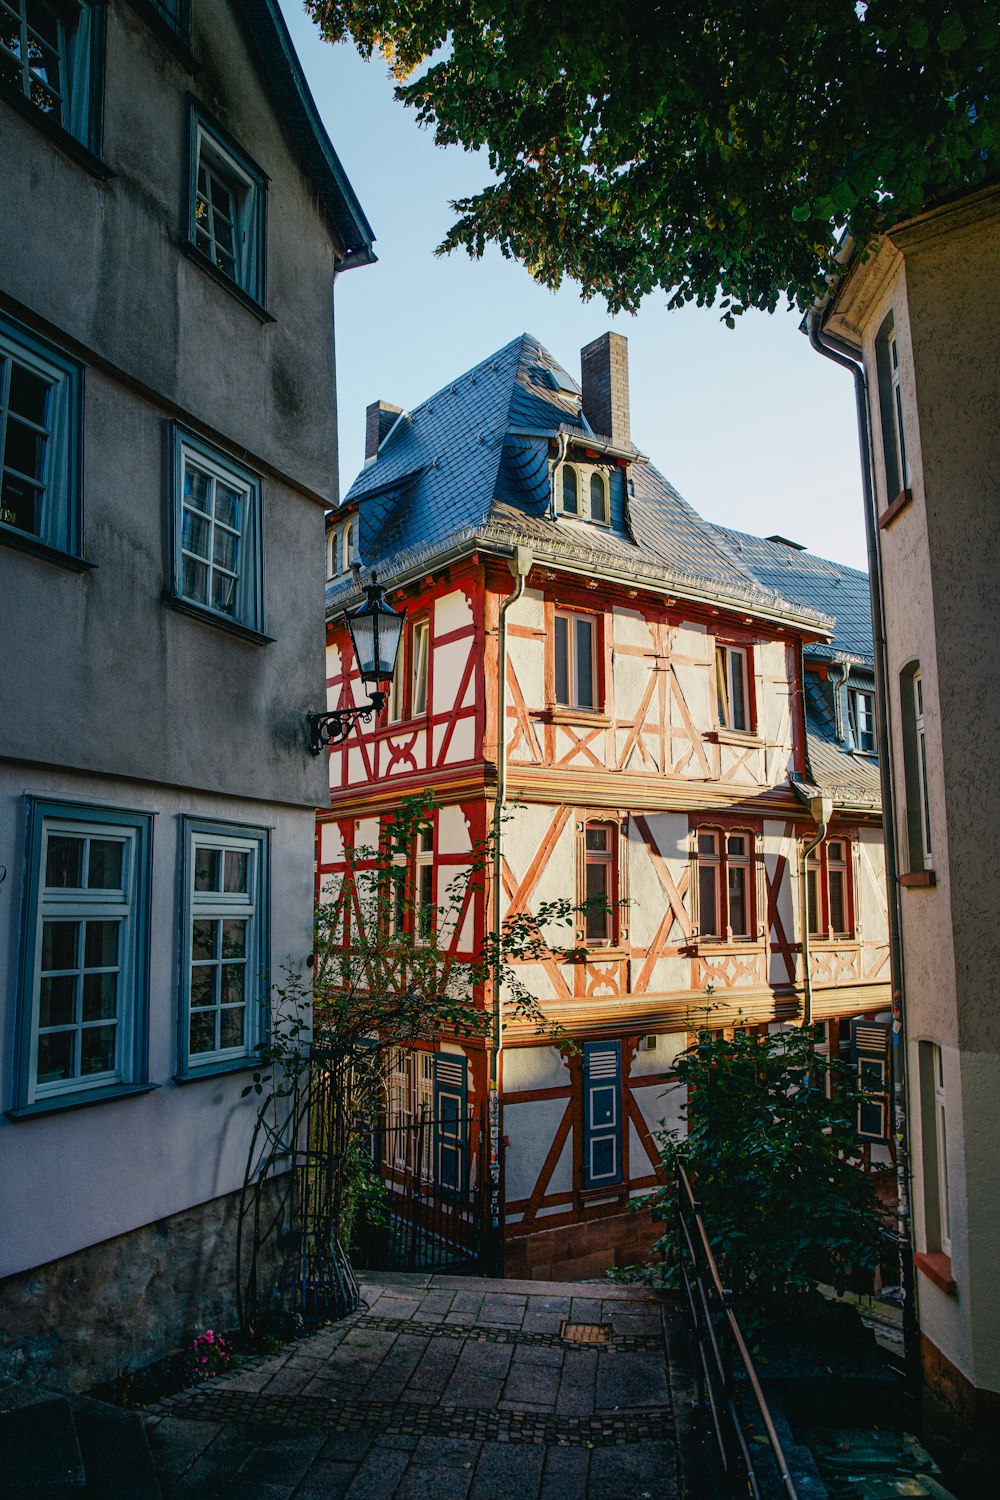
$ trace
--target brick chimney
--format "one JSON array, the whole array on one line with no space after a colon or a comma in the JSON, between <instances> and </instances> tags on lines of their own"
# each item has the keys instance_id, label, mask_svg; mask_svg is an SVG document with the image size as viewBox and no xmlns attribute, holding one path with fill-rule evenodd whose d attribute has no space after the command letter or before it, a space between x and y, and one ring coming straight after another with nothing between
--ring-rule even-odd
<instances>
[{"instance_id":1,"label":"brick chimney","mask_svg":"<svg viewBox=\"0 0 1000 1500\"><path fill-rule=\"evenodd\" d=\"M365 455L366 462L376 459L379 447L403 409L386 401L378 401L368 405L366 413Z\"/></svg>"},{"instance_id":2,"label":"brick chimney","mask_svg":"<svg viewBox=\"0 0 1000 1500\"><path fill-rule=\"evenodd\" d=\"M628 350L626 337L613 332L606 332L581 350L582 409L595 433L623 447L630 446L630 420Z\"/></svg>"}]
</instances>

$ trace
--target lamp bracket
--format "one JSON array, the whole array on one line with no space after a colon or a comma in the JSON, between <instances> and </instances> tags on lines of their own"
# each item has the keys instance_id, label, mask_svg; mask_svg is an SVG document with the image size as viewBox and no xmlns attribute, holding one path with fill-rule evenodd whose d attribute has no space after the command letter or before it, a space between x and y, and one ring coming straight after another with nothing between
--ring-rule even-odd
<instances>
[{"instance_id":1,"label":"lamp bracket","mask_svg":"<svg viewBox=\"0 0 1000 1500\"><path fill-rule=\"evenodd\" d=\"M348 738L353 728L362 721L367 722L384 707L387 701L387 693L381 690L374 690L368 704L307 715L310 732L310 750L315 755L320 755L325 748L342 742Z\"/></svg>"}]
</instances>

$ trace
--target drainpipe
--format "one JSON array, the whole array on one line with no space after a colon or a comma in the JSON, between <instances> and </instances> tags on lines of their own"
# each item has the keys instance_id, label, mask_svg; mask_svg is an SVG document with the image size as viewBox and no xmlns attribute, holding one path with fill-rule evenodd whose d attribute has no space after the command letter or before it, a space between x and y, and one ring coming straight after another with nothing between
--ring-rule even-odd
<instances>
[{"instance_id":1,"label":"drainpipe","mask_svg":"<svg viewBox=\"0 0 1000 1500\"><path fill-rule=\"evenodd\" d=\"M835 724L838 740L843 741L845 737L844 733L843 714L842 691L846 683L849 673L849 667L845 661L838 664L831 663L830 668L831 678L834 666L839 665L841 676L833 681Z\"/></svg>"},{"instance_id":2,"label":"drainpipe","mask_svg":"<svg viewBox=\"0 0 1000 1500\"><path fill-rule=\"evenodd\" d=\"M920 1430L922 1375L915 1295L908 1134L907 1072L903 966L896 855L897 851L890 735L888 725L888 676L882 577L870 434L868 393L863 363L853 347L823 330L821 310L813 308L806 320L806 330L813 349L851 373L854 380L872 616L876 690L880 711L876 716L876 724L884 832L893 1024L894 1133L896 1142L897 1230L899 1240L906 1383L910 1419L915 1429Z\"/></svg>"},{"instance_id":3,"label":"drainpipe","mask_svg":"<svg viewBox=\"0 0 1000 1500\"><path fill-rule=\"evenodd\" d=\"M552 475L549 498L548 511L550 517L555 517L556 509L558 490L558 480L559 472L566 459L570 440L569 433L559 433L557 454L553 464Z\"/></svg>"},{"instance_id":4,"label":"drainpipe","mask_svg":"<svg viewBox=\"0 0 1000 1500\"><path fill-rule=\"evenodd\" d=\"M810 1027L813 1021L809 942L810 932L810 917L808 897L808 859L826 837L833 810L833 802L829 796L817 795L809 798L810 812L818 828L817 836L803 851L801 870L802 893L801 908L803 915L802 949L804 966L804 1003L803 1026Z\"/></svg>"},{"instance_id":5,"label":"drainpipe","mask_svg":"<svg viewBox=\"0 0 1000 1500\"><path fill-rule=\"evenodd\" d=\"M493 1019L489 1058L489 1165L490 1187L491 1269L496 1276L502 1275L502 1218L500 1148L502 1126L499 1091L503 1038L502 985L500 971L500 953L502 922L502 827L507 778L507 692L506 677L507 655L507 612L523 595L534 559L530 548L517 545L508 561L508 567L515 580L515 588L500 604L498 634L498 672L499 676L497 750L497 780L493 824L492 899L492 930L496 956L496 970L493 976Z\"/></svg>"}]
</instances>

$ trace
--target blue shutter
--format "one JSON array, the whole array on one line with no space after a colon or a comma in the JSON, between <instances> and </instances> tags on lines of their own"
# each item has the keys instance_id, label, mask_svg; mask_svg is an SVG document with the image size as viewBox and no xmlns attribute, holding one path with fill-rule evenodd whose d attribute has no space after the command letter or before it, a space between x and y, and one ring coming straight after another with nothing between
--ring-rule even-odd
<instances>
[{"instance_id":1,"label":"blue shutter","mask_svg":"<svg viewBox=\"0 0 1000 1500\"><path fill-rule=\"evenodd\" d=\"M859 1096L857 1104L856 1133L859 1139L870 1142L887 1143L889 1139L890 1105L889 1097L891 1084L889 1058L891 1030L888 1025L859 1019L853 1022L853 1048L855 1067L855 1083Z\"/></svg>"},{"instance_id":2,"label":"blue shutter","mask_svg":"<svg viewBox=\"0 0 1000 1500\"><path fill-rule=\"evenodd\" d=\"M583 1137L583 1184L586 1189L616 1185L622 1181L621 1122L621 1044L617 1040L584 1043L583 1090L584 1126Z\"/></svg>"},{"instance_id":3,"label":"blue shutter","mask_svg":"<svg viewBox=\"0 0 1000 1500\"><path fill-rule=\"evenodd\" d=\"M454 1054L437 1053L434 1058L435 1180L438 1187L451 1192L461 1192L465 1186L465 1147L467 1104L467 1061L465 1057Z\"/></svg>"}]
</instances>

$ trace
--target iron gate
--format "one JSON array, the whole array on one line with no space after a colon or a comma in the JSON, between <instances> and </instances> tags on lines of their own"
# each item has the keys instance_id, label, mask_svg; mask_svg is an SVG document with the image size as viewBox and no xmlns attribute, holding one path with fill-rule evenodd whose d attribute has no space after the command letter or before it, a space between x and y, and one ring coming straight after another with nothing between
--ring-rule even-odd
<instances>
[{"instance_id":1,"label":"iron gate","mask_svg":"<svg viewBox=\"0 0 1000 1500\"><path fill-rule=\"evenodd\" d=\"M381 1126L373 1145L383 1191L383 1205L361 1216L355 1227L352 1258L358 1269L479 1273L486 1264L485 1159L486 1109L464 1111L454 1102L445 1101L437 1116L425 1111L417 1120Z\"/></svg>"}]
</instances>

